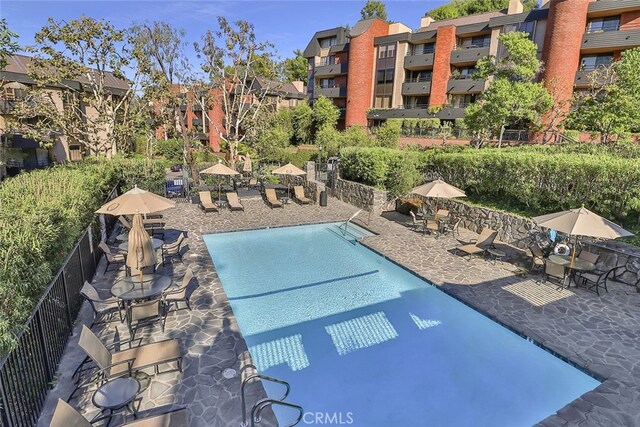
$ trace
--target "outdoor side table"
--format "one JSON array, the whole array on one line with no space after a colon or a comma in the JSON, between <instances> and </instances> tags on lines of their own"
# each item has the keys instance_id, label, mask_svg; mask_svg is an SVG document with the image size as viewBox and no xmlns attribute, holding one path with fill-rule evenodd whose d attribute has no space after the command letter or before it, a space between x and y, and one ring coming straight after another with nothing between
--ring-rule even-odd
<instances>
[{"instance_id":1,"label":"outdoor side table","mask_svg":"<svg viewBox=\"0 0 640 427\"><path fill-rule=\"evenodd\" d=\"M133 403L140 389L140 385L137 379L128 377L130 378L118 378L107 382L100 386L94 393L92 397L92 403L101 410L100 414L98 418L103 416L104 412L108 412L108 426L113 416L115 411L122 409L131 413L137 419L137 413L133 405Z\"/></svg>"},{"instance_id":2,"label":"outdoor side table","mask_svg":"<svg viewBox=\"0 0 640 427\"><path fill-rule=\"evenodd\" d=\"M494 265L495 265L497 261L502 261L502 257L503 259L506 255L506 252L502 250L495 248L491 248L487 249L487 251L488 255L489 254Z\"/></svg>"}]
</instances>

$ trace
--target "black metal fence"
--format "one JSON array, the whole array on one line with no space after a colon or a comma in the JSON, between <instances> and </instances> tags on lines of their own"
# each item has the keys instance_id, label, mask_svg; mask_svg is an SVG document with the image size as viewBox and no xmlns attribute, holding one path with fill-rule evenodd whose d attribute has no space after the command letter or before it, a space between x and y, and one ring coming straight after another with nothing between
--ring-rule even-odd
<instances>
[{"instance_id":1,"label":"black metal fence","mask_svg":"<svg viewBox=\"0 0 640 427\"><path fill-rule=\"evenodd\" d=\"M73 324L80 310L82 303L80 291L85 280L91 281L96 271L96 267L102 253L97 246L100 236L95 236L90 226L83 234L63 264L26 323L25 329L18 338L16 347L0 359L0 427L12 427L35 426L45 401L47 393L55 380L55 373L73 328ZM118 194L114 189L106 201L113 198Z\"/></svg>"}]
</instances>

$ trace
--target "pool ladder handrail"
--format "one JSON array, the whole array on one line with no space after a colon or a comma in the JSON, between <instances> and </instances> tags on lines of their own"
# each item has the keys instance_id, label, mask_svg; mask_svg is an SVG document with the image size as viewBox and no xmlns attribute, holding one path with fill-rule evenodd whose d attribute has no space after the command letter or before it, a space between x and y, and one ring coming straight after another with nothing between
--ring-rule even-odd
<instances>
[{"instance_id":1,"label":"pool ladder handrail","mask_svg":"<svg viewBox=\"0 0 640 427\"><path fill-rule=\"evenodd\" d=\"M350 218L345 221L344 225L343 236L346 236L347 232L347 228L349 223L359 215L363 210L364 209L360 209L350 217ZM340 226L339 228L341 228Z\"/></svg>"},{"instance_id":2,"label":"pool ladder handrail","mask_svg":"<svg viewBox=\"0 0 640 427\"><path fill-rule=\"evenodd\" d=\"M279 405L294 408L299 410L300 414L296 421L285 427L291 427L297 425L303 417L304 412L302 407L298 405L284 401L288 396L290 392L290 384L286 381L273 377L258 373L250 375L242 381L241 386L242 423L242 427L248 427L248 423L246 419L246 403L245 388L253 379L259 379L279 384L284 385L286 389L283 395L279 399L269 398L264 398L259 400L252 406L251 415L251 426L254 427L256 422L260 423L260 414L262 410L271 405Z\"/></svg>"}]
</instances>

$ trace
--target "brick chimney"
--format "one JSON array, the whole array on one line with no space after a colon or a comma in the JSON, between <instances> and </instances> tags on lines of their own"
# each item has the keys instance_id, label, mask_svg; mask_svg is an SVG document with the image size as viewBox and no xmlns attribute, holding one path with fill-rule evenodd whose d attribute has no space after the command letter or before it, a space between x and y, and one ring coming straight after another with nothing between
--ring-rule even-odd
<instances>
[{"instance_id":1,"label":"brick chimney","mask_svg":"<svg viewBox=\"0 0 640 427\"><path fill-rule=\"evenodd\" d=\"M509 15L522 13L524 9L523 6L522 2L519 0L510 0L509 2L507 14Z\"/></svg>"},{"instance_id":2,"label":"brick chimney","mask_svg":"<svg viewBox=\"0 0 640 427\"><path fill-rule=\"evenodd\" d=\"M428 16L423 16L421 19L420 24L420 28L425 28L427 27L435 21L432 17Z\"/></svg>"},{"instance_id":3,"label":"brick chimney","mask_svg":"<svg viewBox=\"0 0 640 427\"><path fill-rule=\"evenodd\" d=\"M307 92L305 90L305 86L303 81L292 81L291 83L299 92L303 93Z\"/></svg>"}]
</instances>

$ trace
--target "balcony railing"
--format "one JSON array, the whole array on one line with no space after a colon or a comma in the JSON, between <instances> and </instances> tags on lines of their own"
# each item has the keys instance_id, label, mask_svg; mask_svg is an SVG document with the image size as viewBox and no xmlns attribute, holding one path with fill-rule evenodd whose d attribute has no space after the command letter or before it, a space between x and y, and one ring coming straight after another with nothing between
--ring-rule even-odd
<instances>
[{"instance_id":1,"label":"balcony railing","mask_svg":"<svg viewBox=\"0 0 640 427\"><path fill-rule=\"evenodd\" d=\"M450 76L450 80L473 80L474 78L475 73L469 74L455 74L455 73Z\"/></svg>"},{"instance_id":2,"label":"balcony railing","mask_svg":"<svg viewBox=\"0 0 640 427\"><path fill-rule=\"evenodd\" d=\"M432 80L432 76L430 75L428 76L419 77L407 78L405 79L405 83L410 83L425 82L429 82Z\"/></svg>"},{"instance_id":3,"label":"balcony railing","mask_svg":"<svg viewBox=\"0 0 640 427\"><path fill-rule=\"evenodd\" d=\"M400 108L405 109L427 109L429 108L429 104L406 104L401 106L400 107Z\"/></svg>"},{"instance_id":4,"label":"balcony railing","mask_svg":"<svg viewBox=\"0 0 640 427\"><path fill-rule=\"evenodd\" d=\"M611 65L611 63L607 64L594 64L596 65L590 64L584 64L580 66L579 71L590 71L601 70Z\"/></svg>"},{"instance_id":5,"label":"balcony railing","mask_svg":"<svg viewBox=\"0 0 640 427\"><path fill-rule=\"evenodd\" d=\"M323 66L332 65L336 64L335 59L335 57L321 57L320 60L315 63L315 66Z\"/></svg>"},{"instance_id":6,"label":"balcony railing","mask_svg":"<svg viewBox=\"0 0 640 427\"><path fill-rule=\"evenodd\" d=\"M604 32L619 31L620 29L620 23L611 23L613 24L608 24L604 25L601 27L592 28L589 26L587 26L586 31L587 34L603 33Z\"/></svg>"}]
</instances>

